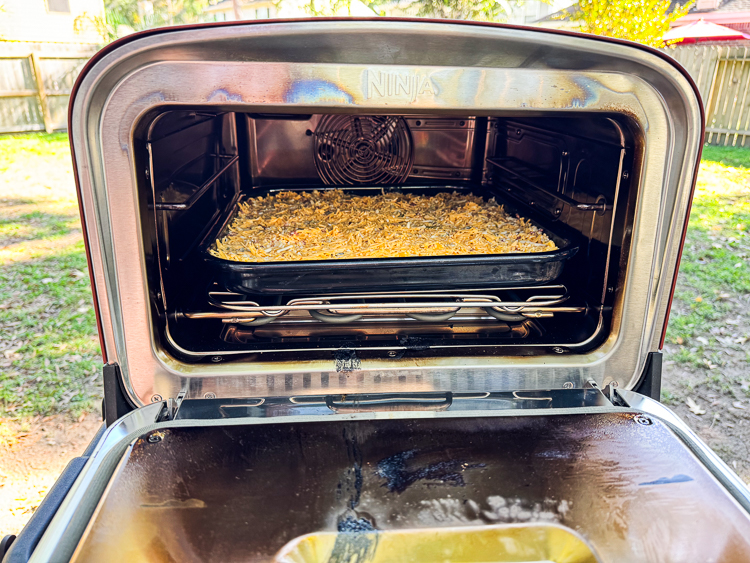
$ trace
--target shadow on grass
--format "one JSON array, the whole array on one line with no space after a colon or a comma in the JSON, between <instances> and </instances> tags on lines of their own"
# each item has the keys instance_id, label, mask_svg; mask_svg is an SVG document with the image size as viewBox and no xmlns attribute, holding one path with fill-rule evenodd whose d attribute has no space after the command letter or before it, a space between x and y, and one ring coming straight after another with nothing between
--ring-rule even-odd
<instances>
[{"instance_id":1,"label":"shadow on grass","mask_svg":"<svg viewBox=\"0 0 750 563\"><path fill-rule=\"evenodd\" d=\"M63 214L47 213L39 211L34 211L13 217L0 217L0 246L4 246L18 242L45 239L53 240L66 235L78 227L78 216L73 214Z\"/></svg>"},{"instance_id":2,"label":"shadow on grass","mask_svg":"<svg viewBox=\"0 0 750 563\"><path fill-rule=\"evenodd\" d=\"M5 207L26 206L30 205L34 205L38 203L36 200L30 199L25 199L13 197L4 197L0 196L0 208Z\"/></svg>"},{"instance_id":3,"label":"shadow on grass","mask_svg":"<svg viewBox=\"0 0 750 563\"><path fill-rule=\"evenodd\" d=\"M46 258L4 264L0 266L0 415L17 417L69 412L75 416L93 409L101 396L100 379L101 359L83 244L78 242Z\"/></svg>"}]
</instances>

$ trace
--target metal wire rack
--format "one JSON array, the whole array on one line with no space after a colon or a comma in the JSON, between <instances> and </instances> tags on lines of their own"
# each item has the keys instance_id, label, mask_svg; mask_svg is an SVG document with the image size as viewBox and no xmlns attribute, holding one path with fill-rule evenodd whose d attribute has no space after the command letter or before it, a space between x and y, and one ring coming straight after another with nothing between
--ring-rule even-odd
<instances>
[{"instance_id":1,"label":"metal wire rack","mask_svg":"<svg viewBox=\"0 0 750 563\"><path fill-rule=\"evenodd\" d=\"M374 292L292 298L282 304L280 297L273 305L264 305L250 299L246 295L217 289L209 291L208 302L214 310L182 313L184 317L191 319L220 319L223 323L242 324L257 326L269 323L284 316L305 317L329 324L346 324L377 317L407 317L413 320L428 322L444 322L459 314L486 317L508 322L521 321L531 318L548 318L557 314L586 312L586 306L565 306L570 297L564 285L543 286L508 288L489 288L459 292L426 291L378 293Z\"/></svg>"}]
</instances>

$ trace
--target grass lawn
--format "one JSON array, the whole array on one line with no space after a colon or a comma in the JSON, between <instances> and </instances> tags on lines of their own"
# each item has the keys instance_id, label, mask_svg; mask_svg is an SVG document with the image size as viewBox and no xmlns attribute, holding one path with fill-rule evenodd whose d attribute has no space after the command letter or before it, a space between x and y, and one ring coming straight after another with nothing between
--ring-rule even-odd
<instances>
[{"instance_id":1,"label":"grass lawn","mask_svg":"<svg viewBox=\"0 0 750 563\"><path fill-rule=\"evenodd\" d=\"M101 361L66 134L33 134L0 137L0 535L19 532L69 459L80 453L100 424L98 414L101 391ZM750 237L750 149L705 147L666 345L663 397L741 477L750 482Z\"/></svg>"},{"instance_id":2,"label":"grass lawn","mask_svg":"<svg viewBox=\"0 0 750 563\"><path fill-rule=\"evenodd\" d=\"M0 418L22 420L35 416L68 412L74 416L97 409L101 394L101 363L79 220L67 138L65 134L32 134L0 137ZM731 406L750 393L750 261L750 149L705 147L667 342L664 399L680 410L689 396L707 405L727 396L727 414L721 420L711 419L711 430L733 426L731 408L741 415L744 408ZM745 457L750 473L750 450Z\"/></svg>"},{"instance_id":3,"label":"grass lawn","mask_svg":"<svg viewBox=\"0 0 750 563\"><path fill-rule=\"evenodd\" d=\"M747 148L705 147L692 209L687 237L665 347L662 400L671 406L746 482L750 481L750 152Z\"/></svg>"},{"instance_id":4,"label":"grass lawn","mask_svg":"<svg viewBox=\"0 0 750 563\"><path fill-rule=\"evenodd\" d=\"M76 417L95 408L100 398L101 360L79 219L67 134L30 134L0 137L0 417L24 418L66 411Z\"/></svg>"},{"instance_id":5,"label":"grass lawn","mask_svg":"<svg viewBox=\"0 0 750 563\"><path fill-rule=\"evenodd\" d=\"M740 387L744 379L750 379L750 350L746 307L742 306L743 298L750 294L750 174L750 150L710 146L705 148L690 219L688 235L680 269L680 276L667 336L668 350L672 361L710 370L727 365L730 356L739 356L745 363L745 373L737 372L737 379L716 380L720 388Z\"/></svg>"}]
</instances>

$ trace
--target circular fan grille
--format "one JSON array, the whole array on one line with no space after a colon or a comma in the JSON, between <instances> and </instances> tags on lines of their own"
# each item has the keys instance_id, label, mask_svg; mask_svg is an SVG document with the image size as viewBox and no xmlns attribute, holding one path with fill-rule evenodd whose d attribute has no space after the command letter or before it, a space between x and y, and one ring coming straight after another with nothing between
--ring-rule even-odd
<instances>
[{"instance_id":1,"label":"circular fan grille","mask_svg":"<svg viewBox=\"0 0 750 563\"><path fill-rule=\"evenodd\" d=\"M402 118L390 116L329 115L322 118L315 131L314 158L318 172L322 180L328 185L395 184L405 181L411 170L413 162L413 144L408 125Z\"/></svg>"}]
</instances>

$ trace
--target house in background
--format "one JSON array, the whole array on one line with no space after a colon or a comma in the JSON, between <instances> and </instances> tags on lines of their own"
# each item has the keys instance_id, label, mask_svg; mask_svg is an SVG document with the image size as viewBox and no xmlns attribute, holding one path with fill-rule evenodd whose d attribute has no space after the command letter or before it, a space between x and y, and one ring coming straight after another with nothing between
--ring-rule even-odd
<instances>
[{"instance_id":1,"label":"house in background","mask_svg":"<svg viewBox=\"0 0 750 563\"><path fill-rule=\"evenodd\" d=\"M0 133L41 130L52 131L67 128L67 108L70 91L83 65L96 52L103 42L94 22L96 18L104 18L104 0L0 0L2 7L0 14Z\"/></svg>"},{"instance_id":2,"label":"house in background","mask_svg":"<svg viewBox=\"0 0 750 563\"><path fill-rule=\"evenodd\" d=\"M38 50L49 44L54 44L57 51L64 50L66 46L77 53L82 49L91 53L95 52L102 39L94 24L94 18L104 16L104 0L1 0L2 9L0 13L0 48L7 54L11 44L15 44L22 49Z\"/></svg>"},{"instance_id":3,"label":"house in background","mask_svg":"<svg viewBox=\"0 0 750 563\"><path fill-rule=\"evenodd\" d=\"M518 6L513 8L513 11L507 23L516 24L533 24L553 13L560 12L574 4L569 0L553 0L549 2L538 0L532 0L523 3Z\"/></svg>"}]
</instances>

